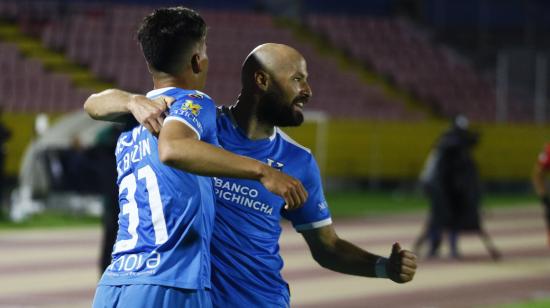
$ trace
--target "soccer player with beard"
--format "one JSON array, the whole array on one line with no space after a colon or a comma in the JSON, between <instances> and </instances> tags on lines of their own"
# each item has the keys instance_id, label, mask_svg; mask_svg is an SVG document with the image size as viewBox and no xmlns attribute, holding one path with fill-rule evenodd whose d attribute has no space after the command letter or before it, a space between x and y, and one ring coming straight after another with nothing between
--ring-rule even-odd
<instances>
[{"instance_id":1,"label":"soccer player with beard","mask_svg":"<svg viewBox=\"0 0 550 308\"><path fill-rule=\"evenodd\" d=\"M157 9L144 19L138 31L138 38L154 84L154 90L148 93L149 97L165 94L175 98L158 139L141 125L120 134L116 148L117 180L119 187L119 228L110 266L105 271L96 290L93 307L212 307L210 298L211 278L210 243L215 210L211 176L226 176L250 179L284 198L285 206L291 209L305 202L308 195L299 181L254 159L236 155L219 148L217 139L216 108L213 101L205 94L198 91L204 87L208 68L208 58L206 52L206 25L200 15L186 7Z\"/></svg>"},{"instance_id":2,"label":"soccer player with beard","mask_svg":"<svg viewBox=\"0 0 550 308\"><path fill-rule=\"evenodd\" d=\"M216 216L211 246L212 258L212 299L215 307L288 307L290 303L289 289L280 272L283 266L278 243L281 232L280 221L281 217L291 221L295 229L303 235L315 260L323 267L346 274L373 277L388 278L400 284L412 280L416 270L416 256L409 251L402 250L398 243L394 244L389 258L385 258L366 251L338 237L335 231L323 190L318 166L310 151L297 143L281 131L279 127L300 125L303 121L303 108L312 95L307 79L306 62L299 52L286 45L268 43L259 46L252 51L244 62L242 70L242 90L235 106L220 108L216 119L219 144L227 150L263 161L301 180L308 192L308 199L302 208L295 210L284 210L282 200L252 181L222 177L213 178L216 197ZM106 105L123 110L130 104L134 104L133 113L140 123L158 122L166 107L166 100L151 101L125 92L118 92L122 94L115 102L109 93L101 93L92 98L100 105Z\"/></svg>"}]
</instances>

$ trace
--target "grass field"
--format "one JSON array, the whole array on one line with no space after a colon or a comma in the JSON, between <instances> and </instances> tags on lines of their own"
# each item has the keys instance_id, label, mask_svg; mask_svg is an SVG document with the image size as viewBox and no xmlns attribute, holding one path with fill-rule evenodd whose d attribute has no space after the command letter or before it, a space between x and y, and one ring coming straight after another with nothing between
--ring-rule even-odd
<instances>
[{"instance_id":1,"label":"grass field","mask_svg":"<svg viewBox=\"0 0 550 308\"><path fill-rule=\"evenodd\" d=\"M492 308L546 308L550 307L550 299L541 299L539 300L529 300L524 302L499 306L491 307Z\"/></svg>"},{"instance_id":2,"label":"grass field","mask_svg":"<svg viewBox=\"0 0 550 308\"><path fill-rule=\"evenodd\" d=\"M424 196L418 193L371 192L360 191L337 192L328 192L326 195L333 217L347 217L370 216L389 215L403 213L425 213L428 209L428 201ZM36 215L25 221L20 223L11 222L4 218L0 220L0 229L34 228L53 227L74 227L92 225L101 223L101 218L97 217L83 216L76 216L69 214L57 212L49 212ZM518 206L536 203L537 201L533 195L517 194L489 194L485 196L483 203L484 209L489 209L495 207Z\"/></svg>"},{"instance_id":3,"label":"grass field","mask_svg":"<svg viewBox=\"0 0 550 308\"><path fill-rule=\"evenodd\" d=\"M327 193L328 202L333 216L340 217L368 215L384 215L389 214L427 211L429 207L428 201L421 193L401 193L352 191L348 192L339 192ZM483 203L483 208L488 209L493 207L512 206L517 206L536 203L537 199L534 195L518 194L488 194L484 196Z\"/></svg>"}]
</instances>

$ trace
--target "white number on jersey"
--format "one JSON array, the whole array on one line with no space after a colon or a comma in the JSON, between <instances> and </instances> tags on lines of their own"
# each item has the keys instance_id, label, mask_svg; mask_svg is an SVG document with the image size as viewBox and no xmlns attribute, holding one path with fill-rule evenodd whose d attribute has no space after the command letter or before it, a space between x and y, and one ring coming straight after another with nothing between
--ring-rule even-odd
<instances>
[{"instance_id":1,"label":"white number on jersey","mask_svg":"<svg viewBox=\"0 0 550 308\"><path fill-rule=\"evenodd\" d=\"M168 240L168 235L163 210L162 202L158 185L157 177L151 167L147 165L138 170L138 179L145 181L149 204L151 211L151 217L155 235L155 244L160 245ZM124 204L122 208L122 215L128 215L129 220L128 227L129 239L121 240L116 243L114 249L114 253L122 252L133 249L137 244L139 236L138 237L137 229L139 222L138 206L135 200L135 196L137 185L137 181L134 174L129 174L122 179L119 188L119 194L126 190L128 203Z\"/></svg>"}]
</instances>

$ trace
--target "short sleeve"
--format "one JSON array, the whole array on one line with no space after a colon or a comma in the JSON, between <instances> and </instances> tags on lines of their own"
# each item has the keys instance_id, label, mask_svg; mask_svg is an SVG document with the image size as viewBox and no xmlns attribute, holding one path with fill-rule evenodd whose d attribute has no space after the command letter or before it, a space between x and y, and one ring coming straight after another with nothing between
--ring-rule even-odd
<instances>
[{"instance_id":1,"label":"short sleeve","mask_svg":"<svg viewBox=\"0 0 550 308\"><path fill-rule=\"evenodd\" d=\"M546 170L550 170L550 144L547 144L544 149L539 155L538 160L538 162L542 169Z\"/></svg>"},{"instance_id":2,"label":"short sleeve","mask_svg":"<svg viewBox=\"0 0 550 308\"><path fill-rule=\"evenodd\" d=\"M320 173L317 163L313 156L309 156L308 168L300 168L304 171L297 178L301 180L308 194L308 198L305 204L299 209L287 211L285 210L282 211L282 216L292 222L293 227L298 231L302 231L314 229L329 225L332 223L330 212L324 195Z\"/></svg>"},{"instance_id":3,"label":"short sleeve","mask_svg":"<svg viewBox=\"0 0 550 308\"><path fill-rule=\"evenodd\" d=\"M172 121L178 121L183 123L190 127L197 135L198 139L201 140L211 131L215 131L216 109L213 101L204 95L190 94L177 99L170 107L169 113L164 122L165 123Z\"/></svg>"}]
</instances>

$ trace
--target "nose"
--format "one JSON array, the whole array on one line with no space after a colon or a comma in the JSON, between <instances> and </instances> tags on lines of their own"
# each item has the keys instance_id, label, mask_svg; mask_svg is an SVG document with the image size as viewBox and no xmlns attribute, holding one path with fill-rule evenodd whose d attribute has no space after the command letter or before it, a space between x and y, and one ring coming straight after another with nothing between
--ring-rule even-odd
<instances>
[{"instance_id":1,"label":"nose","mask_svg":"<svg viewBox=\"0 0 550 308\"><path fill-rule=\"evenodd\" d=\"M301 95L304 96L308 97L308 98L312 97L313 94L310 85L306 82L305 81L300 92Z\"/></svg>"}]
</instances>

